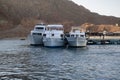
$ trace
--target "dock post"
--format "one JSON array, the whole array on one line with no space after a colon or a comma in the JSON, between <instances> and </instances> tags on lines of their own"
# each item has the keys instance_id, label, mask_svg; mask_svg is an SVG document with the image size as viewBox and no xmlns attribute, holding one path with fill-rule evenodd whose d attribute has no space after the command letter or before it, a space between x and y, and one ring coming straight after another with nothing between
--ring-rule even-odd
<instances>
[{"instance_id":1,"label":"dock post","mask_svg":"<svg viewBox=\"0 0 120 80\"><path fill-rule=\"evenodd\" d=\"M103 31L103 41L105 39L106 31Z\"/></svg>"}]
</instances>

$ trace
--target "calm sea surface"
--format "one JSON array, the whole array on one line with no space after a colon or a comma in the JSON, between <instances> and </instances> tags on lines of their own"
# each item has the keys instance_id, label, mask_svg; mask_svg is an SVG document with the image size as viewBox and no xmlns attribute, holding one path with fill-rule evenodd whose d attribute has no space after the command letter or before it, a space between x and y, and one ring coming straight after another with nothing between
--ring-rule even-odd
<instances>
[{"instance_id":1,"label":"calm sea surface","mask_svg":"<svg viewBox=\"0 0 120 80\"><path fill-rule=\"evenodd\" d=\"M29 46L27 40L19 40L12 39L14 40L0 40L0 80L120 80L120 45L88 45L87 47L81 48L50 48Z\"/></svg>"}]
</instances>

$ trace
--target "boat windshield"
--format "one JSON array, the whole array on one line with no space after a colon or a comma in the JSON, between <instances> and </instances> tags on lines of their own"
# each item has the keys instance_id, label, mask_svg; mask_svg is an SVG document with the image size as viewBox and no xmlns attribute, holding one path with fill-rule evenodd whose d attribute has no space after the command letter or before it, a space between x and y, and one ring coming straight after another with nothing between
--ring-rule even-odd
<instances>
[{"instance_id":1,"label":"boat windshield","mask_svg":"<svg viewBox=\"0 0 120 80\"><path fill-rule=\"evenodd\" d=\"M43 29L45 28L42 27L37 27L34 29L40 29L38 30Z\"/></svg>"},{"instance_id":2,"label":"boat windshield","mask_svg":"<svg viewBox=\"0 0 120 80\"><path fill-rule=\"evenodd\" d=\"M80 37L84 37L84 35L80 35Z\"/></svg>"}]
</instances>

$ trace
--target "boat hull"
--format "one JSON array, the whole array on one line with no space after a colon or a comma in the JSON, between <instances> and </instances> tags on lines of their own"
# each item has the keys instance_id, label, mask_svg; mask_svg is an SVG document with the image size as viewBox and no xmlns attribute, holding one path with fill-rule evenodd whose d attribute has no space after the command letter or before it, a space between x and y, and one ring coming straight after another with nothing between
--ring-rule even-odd
<instances>
[{"instance_id":1,"label":"boat hull","mask_svg":"<svg viewBox=\"0 0 120 80\"><path fill-rule=\"evenodd\" d=\"M63 47L64 45L64 40L60 38L43 38L43 43L45 47Z\"/></svg>"},{"instance_id":2,"label":"boat hull","mask_svg":"<svg viewBox=\"0 0 120 80\"><path fill-rule=\"evenodd\" d=\"M31 35L30 38L30 45L43 45L43 36L37 35Z\"/></svg>"},{"instance_id":3,"label":"boat hull","mask_svg":"<svg viewBox=\"0 0 120 80\"><path fill-rule=\"evenodd\" d=\"M76 38L78 37L67 37L68 45L68 46L73 47L85 47L87 44L87 40L83 38L78 38L80 37Z\"/></svg>"}]
</instances>

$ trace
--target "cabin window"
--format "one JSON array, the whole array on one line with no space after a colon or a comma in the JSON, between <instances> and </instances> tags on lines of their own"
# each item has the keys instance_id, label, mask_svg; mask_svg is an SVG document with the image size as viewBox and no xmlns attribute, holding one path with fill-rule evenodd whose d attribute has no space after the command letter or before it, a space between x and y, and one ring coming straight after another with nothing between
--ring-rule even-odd
<instances>
[{"instance_id":1,"label":"cabin window","mask_svg":"<svg viewBox=\"0 0 120 80\"><path fill-rule=\"evenodd\" d=\"M54 36L54 34L51 35Z\"/></svg>"},{"instance_id":2,"label":"cabin window","mask_svg":"<svg viewBox=\"0 0 120 80\"><path fill-rule=\"evenodd\" d=\"M84 37L84 35L79 36L82 37Z\"/></svg>"},{"instance_id":3,"label":"cabin window","mask_svg":"<svg viewBox=\"0 0 120 80\"><path fill-rule=\"evenodd\" d=\"M79 35L76 35L76 37L79 37Z\"/></svg>"},{"instance_id":4,"label":"cabin window","mask_svg":"<svg viewBox=\"0 0 120 80\"><path fill-rule=\"evenodd\" d=\"M40 33L33 33L33 35L43 35Z\"/></svg>"},{"instance_id":5,"label":"cabin window","mask_svg":"<svg viewBox=\"0 0 120 80\"><path fill-rule=\"evenodd\" d=\"M43 34L43 36L46 36L46 34Z\"/></svg>"},{"instance_id":6,"label":"cabin window","mask_svg":"<svg viewBox=\"0 0 120 80\"><path fill-rule=\"evenodd\" d=\"M74 37L74 35L71 35L71 37Z\"/></svg>"},{"instance_id":7,"label":"cabin window","mask_svg":"<svg viewBox=\"0 0 120 80\"><path fill-rule=\"evenodd\" d=\"M70 37L70 35L68 34L65 35L68 37Z\"/></svg>"},{"instance_id":8,"label":"cabin window","mask_svg":"<svg viewBox=\"0 0 120 80\"><path fill-rule=\"evenodd\" d=\"M36 29L45 29L42 27L36 27Z\"/></svg>"},{"instance_id":9,"label":"cabin window","mask_svg":"<svg viewBox=\"0 0 120 80\"><path fill-rule=\"evenodd\" d=\"M36 35L36 33L33 33L33 35Z\"/></svg>"},{"instance_id":10,"label":"cabin window","mask_svg":"<svg viewBox=\"0 0 120 80\"><path fill-rule=\"evenodd\" d=\"M41 33L37 33L39 35L43 35Z\"/></svg>"},{"instance_id":11,"label":"cabin window","mask_svg":"<svg viewBox=\"0 0 120 80\"><path fill-rule=\"evenodd\" d=\"M63 37L63 34L61 34L61 37Z\"/></svg>"}]
</instances>

